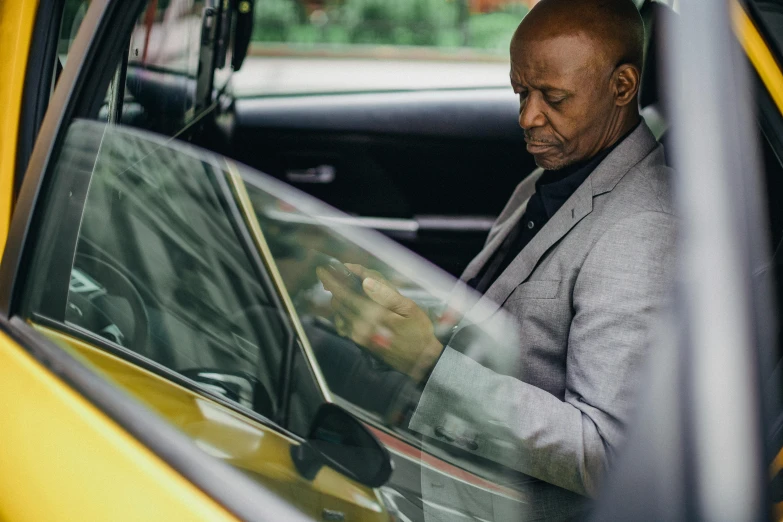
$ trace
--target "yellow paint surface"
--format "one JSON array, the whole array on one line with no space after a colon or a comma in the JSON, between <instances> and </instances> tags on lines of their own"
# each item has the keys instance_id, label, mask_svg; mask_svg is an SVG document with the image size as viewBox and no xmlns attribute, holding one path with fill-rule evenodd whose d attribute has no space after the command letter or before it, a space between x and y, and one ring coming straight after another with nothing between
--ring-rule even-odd
<instances>
[{"instance_id":1,"label":"yellow paint surface","mask_svg":"<svg viewBox=\"0 0 783 522\"><path fill-rule=\"evenodd\" d=\"M770 94L779 111L783 112L783 75L777 62L753 22L738 2L734 0L731 3L733 27L735 33L751 63Z\"/></svg>"},{"instance_id":2,"label":"yellow paint surface","mask_svg":"<svg viewBox=\"0 0 783 522\"><path fill-rule=\"evenodd\" d=\"M361 485L326 467L322 468L313 481L306 481L296 470L290 455L290 446L296 442L283 434L158 375L82 341L50 328L34 325L36 329L108 377L111 381L159 414L190 438L198 446L211 455L233 466L314 518L321 519L324 509L345 513L345 520L378 521L387 520L388 515L373 489Z\"/></svg>"},{"instance_id":3,"label":"yellow paint surface","mask_svg":"<svg viewBox=\"0 0 783 522\"><path fill-rule=\"evenodd\" d=\"M7 1L0 1L0 70L4 74L0 86L0 151L0 254L3 250L7 239L13 205L13 189L16 163L18 130L27 61L33 27L38 4L38 0L26 0L22 2Z\"/></svg>"},{"instance_id":4,"label":"yellow paint surface","mask_svg":"<svg viewBox=\"0 0 783 522\"><path fill-rule=\"evenodd\" d=\"M111 520L116 521L160 520L219 521L236 520L228 512L203 493L100 411L43 367L11 339L0 331L0 394L3 398L0 414L0 487L0 520L31 521Z\"/></svg>"}]
</instances>

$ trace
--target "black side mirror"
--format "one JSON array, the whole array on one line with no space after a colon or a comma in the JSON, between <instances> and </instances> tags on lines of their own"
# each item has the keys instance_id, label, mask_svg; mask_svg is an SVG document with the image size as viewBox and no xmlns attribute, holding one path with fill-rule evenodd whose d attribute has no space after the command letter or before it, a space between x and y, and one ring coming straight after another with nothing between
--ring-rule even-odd
<instances>
[{"instance_id":1,"label":"black side mirror","mask_svg":"<svg viewBox=\"0 0 783 522\"><path fill-rule=\"evenodd\" d=\"M388 481L393 470L391 458L387 450L362 423L340 407L333 404L326 403L320 407L311 426L310 433L306 442L300 445L291 447L291 457L299 473L308 480L313 480L320 469L325 465L358 482L370 487L380 487Z\"/></svg>"}]
</instances>

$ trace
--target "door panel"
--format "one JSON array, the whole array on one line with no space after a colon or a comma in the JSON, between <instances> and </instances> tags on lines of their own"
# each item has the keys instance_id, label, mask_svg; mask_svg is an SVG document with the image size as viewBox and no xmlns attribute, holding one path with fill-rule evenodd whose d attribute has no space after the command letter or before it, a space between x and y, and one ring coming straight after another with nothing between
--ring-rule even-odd
<instances>
[{"instance_id":1,"label":"door panel","mask_svg":"<svg viewBox=\"0 0 783 522\"><path fill-rule=\"evenodd\" d=\"M213 154L176 142L168 144L162 136L101 123L77 119L70 125L57 166L41 238L54 237L34 260L24 316L61 332L59 339L89 358L111 378L180 429L203 451L235 467L317 518L325 510L373 520L387 516L373 491L324 466L312 482L298 472L291 459L291 446L302 441L283 428L288 395L286 362L297 348L291 328L244 227L225 178L226 163ZM239 377L249 388L233 387L219 376ZM201 373L211 376L207 382L197 379Z\"/></svg>"},{"instance_id":2,"label":"door panel","mask_svg":"<svg viewBox=\"0 0 783 522\"><path fill-rule=\"evenodd\" d=\"M347 520L384 520L383 513L384 509L370 490L345 479L332 469L324 467L311 483L299 475L290 457L290 449L297 441L214 402L199 394L177 385L153 373L80 340L50 328L36 326L40 331L61 345L85 358L108 378L180 429L201 449L236 468L314 518L320 519L324 509L345 513Z\"/></svg>"},{"instance_id":3,"label":"door panel","mask_svg":"<svg viewBox=\"0 0 783 522\"><path fill-rule=\"evenodd\" d=\"M0 461L7 472L0 474L0 519L21 521L62 520L235 520L234 517L91 404L26 353L17 343L3 333L0 337L0 391L4 397L0 417L3 427L0 437Z\"/></svg>"}]
</instances>

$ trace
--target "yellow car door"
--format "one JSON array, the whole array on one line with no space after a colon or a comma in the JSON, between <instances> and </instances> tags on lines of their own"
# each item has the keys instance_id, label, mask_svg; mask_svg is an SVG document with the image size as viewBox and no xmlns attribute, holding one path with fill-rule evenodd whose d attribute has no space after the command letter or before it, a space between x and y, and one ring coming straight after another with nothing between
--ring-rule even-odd
<instances>
[{"instance_id":1,"label":"yellow car door","mask_svg":"<svg viewBox=\"0 0 783 522\"><path fill-rule=\"evenodd\" d=\"M38 5L38 1L30 1L20 5L15 5L5 2L0 5L0 42L4 49L0 61L4 71L4 81L0 83L0 99L4 108L0 118L0 147L2 147L2 159L0 159L0 253L4 246L10 222L14 193L19 123L25 84L25 76L35 23Z\"/></svg>"},{"instance_id":2,"label":"yellow car door","mask_svg":"<svg viewBox=\"0 0 783 522\"><path fill-rule=\"evenodd\" d=\"M759 124L762 130L761 139L763 161L774 253L772 264L777 285L777 299L780 304L782 286L780 282L782 278L779 261L781 236L780 225L781 216L779 208L780 178L783 167L781 161L783 133L783 73L780 66L781 60L780 45L783 41L783 33L780 29L780 9L769 3L753 1L743 5L737 2L731 3L734 32L745 52L753 71ZM772 514L775 520L783 520L783 489L780 484L783 477L783 413L780 408L778 400L771 387L764 390L772 407L768 421L770 425L768 447L773 458L768 470L770 483L769 498L772 504ZM771 354L762 354L763 360L779 361L778 352ZM768 375L765 368L764 379L774 379L777 374Z\"/></svg>"},{"instance_id":3,"label":"yellow car door","mask_svg":"<svg viewBox=\"0 0 783 522\"><path fill-rule=\"evenodd\" d=\"M313 431L296 434L282 427L289 414L292 366L311 371L293 362L298 346L259 270L258 252L250 252L241 223L231 212L225 177L217 167L218 157L167 145L165 137L138 133L100 122L108 85L117 90L116 71L127 72L125 53L149 7L144 2L91 1L60 75L56 52L36 54L36 31L60 20L28 3L16 10L2 6L3 38L9 39L9 81L0 86L0 97L8 101L2 122L3 142L0 237L9 239L1 266L0 355L4 360L4 391L15 398L4 411L3 462L23 473L3 479L16 494L0 502L0 518L23 519L299 519L302 512L326 520L384 520L389 516L375 488L389 473L388 455L369 432L340 409L323 403L317 387L300 386L298 414L304 422L314 415ZM306 451L320 421L328 424L339 418L345 444L359 444L365 454L380 455L375 467L342 465L326 451ZM46 93L46 117L28 126L38 138L28 157L22 154L23 112L30 112L28 91ZM56 87L49 101L47 89L27 85L33 71L46 71ZM192 33L202 42L203 11L190 8ZM26 173L16 198L17 170L26 164Z\"/></svg>"}]
</instances>

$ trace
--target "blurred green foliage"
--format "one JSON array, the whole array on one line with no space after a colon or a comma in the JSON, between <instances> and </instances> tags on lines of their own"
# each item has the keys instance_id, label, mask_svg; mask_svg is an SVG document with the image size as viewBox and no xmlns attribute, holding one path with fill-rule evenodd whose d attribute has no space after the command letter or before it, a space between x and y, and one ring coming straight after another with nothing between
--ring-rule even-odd
<instances>
[{"instance_id":1,"label":"blurred green foliage","mask_svg":"<svg viewBox=\"0 0 783 522\"><path fill-rule=\"evenodd\" d=\"M469 12L467 0L327 0L322 9L310 14L301 0L256 0L253 40L257 42L312 44L345 44L400 45L446 47L466 47L505 51L515 28L528 11L526 5L511 3L494 12L477 14Z\"/></svg>"}]
</instances>

